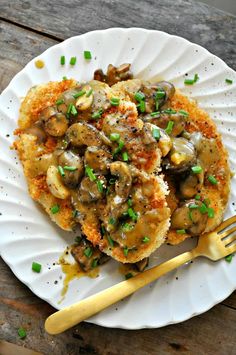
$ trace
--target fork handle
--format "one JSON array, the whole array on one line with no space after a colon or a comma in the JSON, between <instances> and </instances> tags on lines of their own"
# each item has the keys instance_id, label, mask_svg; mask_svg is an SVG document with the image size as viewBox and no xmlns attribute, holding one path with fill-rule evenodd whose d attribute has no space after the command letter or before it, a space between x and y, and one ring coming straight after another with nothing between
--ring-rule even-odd
<instances>
[{"instance_id":1,"label":"fork handle","mask_svg":"<svg viewBox=\"0 0 236 355\"><path fill-rule=\"evenodd\" d=\"M148 284L174 269L198 256L198 255L195 249L189 252L186 252L171 259L159 265L145 271L127 280L121 282L113 286L91 296L63 309L54 313L46 319L45 326L46 331L50 334L58 334L83 321L133 293Z\"/></svg>"}]
</instances>

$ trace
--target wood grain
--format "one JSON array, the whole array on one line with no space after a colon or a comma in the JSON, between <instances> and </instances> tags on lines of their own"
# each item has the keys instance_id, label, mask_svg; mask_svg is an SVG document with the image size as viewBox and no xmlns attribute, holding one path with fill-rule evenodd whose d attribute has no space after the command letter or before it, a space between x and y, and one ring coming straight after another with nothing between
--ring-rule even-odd
<instances>
[{"instance_id":1,"label":"wood grain","mask_svg":"<svg viewBox=\"0 0 236 355\"><path fill-rule=\"evenodd\" d=\"M25 1L17 0L11 1L5 0L1 0L1 14L2 18L27 27L51 36L56 39L60 40L89 31L97 29L104 29L112 27L143 27L149 29L161 30L166 32L184 37L203 46L226 61L232 68L236 68L236 51L235 42L236 24L235 17L214 8L210 8L205 4L189 0L141 0L137 1L131 0L72 0L65 1L63 0L51 1L39 0Z\"/></svg>"},{"instance_id":2,"label":"wood grain","mask_svg":"<svg viewBox=\"0 0 236 355\"><path fill-rule=\"evenodd\" d=\"M235 44L236 18L202 4L195 4L191 1L175 0L142 0L138 1L130 0L85 0L81 1L43 0L22 1L18 0L9 1L1 0L0 45L0 92L4 89L15 74L30 60L52 45L65 38L91 30L118 26L127 27L135 26L162 30L182 36L194 42L201 44L226 61L231 67L236 68L236 49ZM168 326L160 329L129 331L114 329L108 329L90 324L84 323L56 337L50 336L44 332L44 319L55 310L38 298L16 278L4 262L0 258L0 338L5 340L40 352L46 355L72 355L76 354L121 355L165 354L230 355L235 354L236 341L235 336L236 306L236 292L223 302L204 314L193 318L181 324ZM16 331L22 325L27 331L27 337L23 340L19 339Z\"/></svg>"}]
</instances>

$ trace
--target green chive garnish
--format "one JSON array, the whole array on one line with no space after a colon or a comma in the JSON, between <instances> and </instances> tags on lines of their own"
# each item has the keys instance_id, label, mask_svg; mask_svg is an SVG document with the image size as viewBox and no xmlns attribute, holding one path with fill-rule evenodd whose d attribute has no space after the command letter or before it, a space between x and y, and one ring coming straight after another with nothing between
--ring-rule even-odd
<instances>
[{"instance_id":1,"label":"green chive garnish","mask_svg":"<svg viewBox=\"0 0 236 355\"><path fill-rule=\"evenodd\" d=\"M71 166L64 166L63 169L69 171L73 171L77 170L77 167Z\"/></svg>"},{"instance_id":2,"label":"green chive garnish","mask_svg":"<svg viewBox=\"0 0 236 355\"><path fill-rule=\"evenodd\" d=\"M88 258L90 258L92 256L93 252L93 250L89 247L87 247L84 251L84 255Z\"/></svg>"},{"instance_id":3,"label":"green chive garnish","mask_svg":"<svg viewBox=\"0 0 236 355\"><path fill-rule=\"evenodd\" d=\"M40 273L42 265L36 262L32 262L32 270L35 272Z\"/></svg>"},{"instance_id":4,"label":"green chive garnish","mask_svg":"<svg viewBox=\"0 0 236 355\"><path fill-rule=\"evenodd\" d=\"M98 192L99 191L101 193L103 193L103 185L101 181L102 180L97 180L96 184L97 183Z\"/></svg>"},{"instance_id":5,"label":"green chive garnish","mask_svg":"<svg viewBox=\"0 0 236 355\"><path fill-rule=\"evenodd\" d=\"M58 166L58 171L63 178L65 175L64 168L63 170L62 166Z\"/></svg>"},{"instance_id":6,"label":"green chive garnish","mask_svg":"<svg viewBox=\"0 0 236 355\"><path fill-rule=\"evenodd\" d=\"M64 102L64 100L62 99L60 99L56 101L56 104L57 106L63 104Z\"/></svg>"},{"instance_id":7,"label":"green chive garnish","mask_svg":"<svg viewBox=\"0 0 236 355\"><path fill-rule=\"evenodd\" d=\"M215 214L215 212L213 208L209 207L208 207L207 211L208 215L209 218L213 218Z\"/></svg>"},{"instance_id":8,"label":"green chive garnish","mask_svg":"<svg viewBox=\"0 0 236 355\"><path fill-rule=\"evenodd\" d=\"M69 115L71 111L73 105L71 102L68 106L66 114L67 113Z\"/></svg>"},{"instance_id":9,"label":"green chive garnish","mask_svg":"<svg viewBox=\"0 0 236 355\"><path fill-rule=\"evenodd\" d=\"M226 78L225 81L227 84L233 84L233 80L229 79Z\"/></svg>"},{"instance_id":10,"label":"green chive garnish","mask_svg":"<svg viewBox=\"0 0 236 355\"><path fill-rule=\"evenodd\" d=\"M118 106L120 102L120 100L121 99L117 98L114 97L110 99L110 104L113 106Z\"/></svg>"},{"instance_id":11,"label":"green chive garnish","mask_svg":"<svg viewBox=\"0 0 236 355\"><path fill-rule=\"evenodd\" d=\"M142 242L144 243L148 243L150 240L150 238L146 236L144 238L143 236Z\"/></svg>"},{"instance_id":12,"label":"green chive garnish","mask_svg":"<svg viewBox=\"0 0 236 355\"><path fill-rule=\"evenodd\" d=\"M107 238L109 243L111 247L114 247L114 242L112 238L108 235Z\"/></svg>"},{"instance_id":13,"label":"green chive garnish","mask_svg":"<svg viewBox=\"0 0 236 355\"><path fill-rule=\"evenodd\" d=\"M62 78L63 81L67 80L67 78L68 77L64 76Z\"/></svg>"},{"instance_id":14,"label":"green chive garnish","mask_svg":"<svg viewBox=\"0 0 236 355\"><path fill-rule=\"evenodd\" d=\"M76 64L76 57L71 57L70 61L70 65L72 65L72 66Z\"/></svg>"},{"instance_id":15,"label":"green chive garnish","mask_svg":"<svg viewBox=\"0 0 236 355\"><path fill-rule=\"evenodd\" d=\"M78 114L76 107L72 104L71 110L71 114L74 116Z\"/></svg>"},{"instance_id":16,"label":"green chive garnish","mask_svg":"<svg viewBox=\"0 0 236 355\"><path fill-rule=\"evenodd\" d=\"M76 236L74 240L76 242L74 243L80 244L82 240L82 237L80 236Z\"/></svg>"},{"instance_id":17,"label":"green chive garnish","mask_svg":"<svg viewBox=\"0 0 236 355\"><path fill-rule=\"evenodd\" d=\"M130 208L132 205L133 204L131 199L128 199L127 203Z\"/></svg>"},{"instance_id":18,"label":"green chive garnish","mask_svg":"<svg viewBox=\"0 0 236 355\"><path fill-rule=\"evenodd\" d=\"M98 260L96 259L94 259L91 264L92 268L93 268L97 267L98 263Z\"/></svg>"},{"instance_id":19,"label":"green chive garnish","mask_svg":"<svg viewBox=\"0 0 236 355\"><path fill-rule=\"evenodd\" d=\"M65 65L65 56L64 55L60 57L60 63L61 65Z\"/></svg>"},{"instance_id":20,"label":"green chive garnish","mask_svg":"<svg viewBox=\"0 0 236 355\"><path fill-rule=\"evenodd\" d=\"M179 110L178 112L182 115L186 117L190 116L189 115L189 113L184 110Z\"/></svg>"},{"instance_id":21,"label":"green chive garnish","mask_svg":"<svg viewBox=\"0 0 236 355\"><path fill-rule=\"evenodd\" d=\"M186 234L186 230L184 229L179 229L175 231L177 232L175 233L180 234Z\"/></svg>"},{"instance_id":22,"label":"green chive garnish","mask_svg":"<svg viewBox=\"0 0 236 355\"><path fill-rule=\"evenodd\" d=\"M88 60L92 59L92 56L90 51L84 51L84 59Z\"/></svg>"},{"instance_id":23,"label":"green chive garnish","mask_svg":"<svg viewBox=\"0 0 236 355\"><path fill-rule=\"evenodd\" d=\"M140 102L145 99L145 97L144 93L140 92L136 92L134 96L134 97L136 101Z\"/></svg>"},{"instance_id":24,"label":"green chive garnish","mask_svg":"<svg viewBox=\"0 0 236 355\"><path fill-rule=\"evenodd\" d=\"M231 254L227 256L226 255L225 259L229 264L231 262L234 255L232 254Z\"/></svg>"},{"instance_id":25,"label":"green chive garnish","mask_svg":"<svg viewBox=\"0 0 236 355\"><path fill-rule=\"evenodd\" d=\"M97 178L93 172L93 169L91 168L87 165L85 168L85 174L89 177L90 181L95 181Z\"/></svg>"},{"instance_id":26,"label":"green chive garnish","mask_svg":"<svg viewBox=\"0 0 236 355\"><path fill-rule=\"evenodd\" d=\"M126 281L127 280L133 277L133 274L131 273L127 273L125 276Z\"/></svg>"},{"instance_id":27,"label":"green chive garnish","mask_svg":"<svg viewBox=\"0 0 236 355\"><path fill-rule=\"evenodd\" d=\"M90 95L93 93L93 89L92 88L86 93L86 97L92 96Z\"/></svg>"},{"instance_id":28,"label":"green chive garnish","mask_svg":"<svg viewBox=\"0 0 236 355\"><path fill-rule=\"evenodd\" d=\"M188 85L192 85L198 81L199 79L199 78L198 74L195 74L193 79L186 79L184 80L184 84Z\"/></svg>"},{"instance_id":29,"label":"green chive garnish","mask_svg":"<svg viewBox=\"0 0 236 355\"><path fill-rule=\"evenodd\" d=\"M216 185L218 182L216 178L212 175L209 175L208 178L208 180L211 184Z\"/></svg>"},{"instance_id":30,"label":"green chive garnish","mask_svg":"<svg viewBox=\"0 0 236 355\"><path fill-rule=\"evenodd\" d=\"M73 95L73 96L75 99L79 97L84 95L85 93L86 95L86 91L84 90L82 90L78 92Z\"/></svg>"},{"instance_id":31,"label":"green chive garnish","mask_svg":"<svg viewBox=\"0 0 236 355\"><path fill-rule=\"evenodd\" d=\"M199 211L203 214L207 213L208 211L208 210L207 206L203 203L202 204L199 208Z\"/></svg>"},{"instance_id":32,"label":"green chive garnish","mask_svg":"<svg viewBox=\"0 0 236 355\"><path fill-rule=\"evenodd\" d=\"M101 109L98 111L93 113L91 116L92 119L100 119L102 115L103 111L103 109Z\"/></svg>"},{"instance_id":33,"label":"green chive garnish","mask_svg":"<svg viewBox=\"0 0 236 355\"><path fill-rule=\"evenodd\" d=\"M153 138L155 138L158 142L160 138L160 129L158 128L153 128L152 130L152 134Z\"/></svg>"},{"instance_id":34,"label":"green chive garnish","mask_svg":"<svg viewBox=\"0 0 236 355\"><path fill-rule=\"evenodd\" d=\"M130 206L127 211L128 213L128 214L133 221L136 221L137 219L137 214Z\"/></svg>"},{"instance_id":35,"label":"green chive garnish","mask_svg":"<svg viewBox=\"0 0 236 355\"><path fill-rule=\"evenodd\" d=\"M189 209L196 209L200 207L196 204L190 204L189 207Z\"/></svg>"},{"instance_id":36,"label":"green chive garnish","mask_svg":"<svg viewBox=\"0 0 236 355\"><path fill-rule=\"evenodd\" d=\"M135 227L131 224L129 223L124 223L122 226L122 230L126 232L131 230Z\"/></svg>"},{"instance_id":37,"label":"green chive garnish","mask_svg":"<svg viewBox=\"0 0 236 355\"><path fill-rule=\"evenodd\" d=\"M193 219L192 212L190 210L188 214L190 220L193 221Z\"/></svg>"},{"instance_id":38,"label":"green chive garnish","mask_svg":"<svg viewBox=\"0 0 236 355\"><path fill-rule=\"evenodd\" d=\"M72 217L75 218L78 216L79 213L76 209L72 211Z\"/></svg>"},{"instance_id":39,"label":"green chive garnish","mask_svg":"<svg viewBox=\"0 0 236 355\"><path fill-rule=\"evenodd\" d=\"M195 200L200 200L201 198L202 197L198 194L196 195L195 196Z\"/></svg>"},{"instance_id":40,"label":"green chive garnish","mask_svg":"<svg viewBox=\"0 0 236 355\"><path fill-rule=\"evenodd\" d=\"M174 123L173 121L169 121L165 130L165 131L167 134L171 134L173 129Z\"/></svg>"},{"instance_id":41,"label":"green chive garnish","mask_svg":"<svg viewBox=\"0 0 236 355\"><path fill-rule=\"evenodd\" d=\"M157 91L155 96L157 100L158 100L165 97L166 94L165 91L160 89L160 90Z\"/></svg>"},{"instance_id":42,"label":"green chive garnish","mask_svg":"<svg viewBox=\"0 0 236 355\"><path fill-rule=\"evenodd\" d=\"M121 151L124 146L124 141L120 140L118 142L118 147L114 150L113 154L113 158L114 157Z\"/></svg>"},{"instance_id":43,"label":"green chive garnish","mask_svg":"<svg viewBox=\"0 0 236 355\"><path fill-rule=\"evenodd\" d=\"M123 162L124 160L126 163L129 159L128 153L127 152L123 152L122 155Z\"/></svg>"},{"instance_id":44,"label":"green chive garnish","mask_svg":"<svg viewBox=\"0 0 236 355\"><path fill-rule=\"evenodd\" d=\"M127 256L129 251L127 247L124 247L123 251L125 256Z\"/></svg>"},{"instance_id":45,"label":"green chive garnish","mask_svg":"<svg viewBox=\"0 0 236 355\"><path fill-rule=\"evenodd\" d=\"M115 225L116 221L116 219L112 217L110 217L108 223L112 225Z\"/></svg>"},{"instance_id":46,"label":"green chive garnish","mask_svg":"<svg viewBox=\"0 0 236 355\"><path fill-rule=\"evenodd\" d=\"M153 111L150 115L151 117L155 117L160 115L160 111L155 111L154 113Z\"/></svg>"},{"instance_id":47,"label":"green chive garnish","mask_svg":"<svg viewBox=\"0 0 236 355\"><path fill-rule=\"evenodd\" d=\"M161 112L168 114L176 114L177 112L177 111L171 108L169 108L164 110Z\"/></svg>"},{"instance_id":48,"label":"green chive garnish","mask_svg":"<svg viewBox=\"0 0 236 355\"><path fill-rule=\"evenodd\" d=\"M120 137L120 134L118 133L111 133L110 136L110 140L113 141L118 141Z\"/></svg>"},{"instance_id":49,"label":"green chive garnish","mask_svg":"<svg viewBox=\"0 0 236 355\"><path fill-rule=\"evenodd\" d=\"M143 113L146 111L146 106L145 101L140 101L140 102L137 106L142 114Z\"/></svg>"},{"instance_id":50,"label":"green chive garnish","mask_svg":"<svg viewBox=\"0 0 236 355\"><path fill-rule=\"evenodd\" d=\"M52 205L51 210L52 214L55 214L59 212L60 208L61 207L57 204L53 206Z\"/></svg>"},{"instance_id":51,"label":"green chive garnish","mask_svg":"<svg viewBox=\"0 0 236 355\"><path fill-rule=\"evenodd\" d=\"M202 170L203 170L201 166L193 166L191 169L194 174L198 174L202 172Z\"/></svg>"},{"instance_id":52,"label":"green chive garnish","mask_svg":"<svg viewBox=\"0 0 236 355\"><path fill-rule=\"evenodd\" d=\"M18 329L18 334L21 339L24 339L25 338L27 334L25 329L21 327L21 328Z\"/></svg>"}]
</instances>

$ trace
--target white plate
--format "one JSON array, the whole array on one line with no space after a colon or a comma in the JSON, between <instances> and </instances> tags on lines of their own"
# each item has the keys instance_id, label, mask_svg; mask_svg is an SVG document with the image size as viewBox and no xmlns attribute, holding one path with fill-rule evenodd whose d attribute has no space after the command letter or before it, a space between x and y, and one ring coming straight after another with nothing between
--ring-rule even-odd
<instances>
[{"instance_id":1,"label":"white plate","mask_svg":"<svg viewBox=\"0 0 236 355\"><path fill-rule=\"evenodd\" d=\"M27 192L27 188L22 169L15 152L8 149L14 139L13 132L15 128L21 99L32 85L53 80L60 80L64 75L81 80L88 80L92 78L94 70L98 68L106 69L109 63L117 65L127 62L132 63L132 70L135 76L147 79L163 79L171 81L185 93L198 100L200 106L208 111L217 124L230 155L231 166L234 171L236 158L236 73L221 60L203 48L184 39L161 32L134 28L128 29L113 29L97 31L71 38L50 48L38 57L46 63L45 67L40 70L35 67L35 60L31 61L11 82L1 96L0 107L1 133L0 182L0 216L1 236L0 241L1 255L17 277L23 282L37 295L59 309L118 282L124 278L118 273L116 262L110 262L101 269L101 275L96 279L84 278L72 280L64 301L59 305L64 276L59 265L53 265L58 259L68 243L72 242L74 235L62 231L51 223L40 207L33 202ZM104 326L131 329L162 326L183 321L197 314L204 312L228 296L236 287L236 256L230 264L224 260L214 263L205 259L200 259L182 267L141 290L127 299L97 315L88 321ZM194 243L192 239L179 246L173 247L165 245L151 256L151 266L191 248ZM236 192L236 178L232 179L232 193L225 218L235 214ZM191 79L197 72L201 80L192 86L183 86L186 72ZM42 264L42 272L38 274L32 272L31 268L32 260ZM84 61L83 50L90 50L93 56L92 61ZM68 63L71 56L77 56L77 64L72 68ZM67 63L64 67L59 64L61 55L66 55ZM233 79L233 85L225 84L225 78Z\"/></svg>"}]
</instances>

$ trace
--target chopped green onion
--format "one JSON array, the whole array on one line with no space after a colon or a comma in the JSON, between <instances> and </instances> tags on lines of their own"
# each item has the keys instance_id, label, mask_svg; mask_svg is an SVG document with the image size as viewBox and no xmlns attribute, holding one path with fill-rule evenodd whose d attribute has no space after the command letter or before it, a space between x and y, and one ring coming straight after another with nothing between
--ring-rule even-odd
<instances>
[{"instance_id":1,"label":"chopped green onion","mask_svg":"<svg viewBox=\"0 0 236 355\"><path fill-rule=\"evenodd\" d=\"M128 153L127 152L123 152L122 155L123 161L127 162L129 159Z\"/></svg>"},{"instance_id":2,"label":"chopped green onion","mask_svg":"<svg viewBox=\"0 0 236 355\"><path fill-rule=\"evenodd\" d=\"M112 225L115 225L116 221L116 219L112 217L110 217L108 223Z\"/></svg>"},{"instance_id":3,"label":"chopped green onion","mask_svg":"<svg viewBox=\"0 0 236 355\"><path fill-rule=\"evenodd\" d=\"M180 234L186 234L186 230L184 229L179 229L175 231L177 232L175 233Z\"/></svg>"},{"instance_id":4,"label":"chopped green onion","mask_svg":"<svg viewBox=\"0 0 236 355\"><path fill-rule=\"evenodd\" d=\"M99 191L101 193L103 193L103 185L101 181L102 180L97 180L96 184L97 183L98 192Z\"/></svg>"},{"instance_id":5,"label":"chopped green onion","mask_svg":"<svg viewBox=\"0 0 236 355\"><path fill-rule=\"evenodd\" d=\"M76 64L76 57L71 57L70 61L70 65L72 65L72 66Z\"/></svg>"},{"instance_id":6,"label":"chopped green onion","mask_svg":"<svg viewBox=\"0 0 236 355\"><path fill-rule=\"evenodd\" d=\"M61 65L65 65L65 56L64 55L60 57L60 63Z\"/></svg>"},{"instance_id":7,"label":"chopped green onion","mask_svg":"<svg viewBox=\"0 0 236 355\"><path fill-rule=\"evenodd\" d=\"M51 210L52 214L55 214L59 212L60 208L61 207L57 204L53 206L52 205Z\"/></svg>"},{"instance_id":8,"label":"chopped green onion","mask_svg":"<svg viewBox=\"0 0 236 355\"><path fill-rule=\"evenodd\" d=\"M140 101L140 102L137 106L142 114L143 113L146 111L146 106L145 101Z\"/></svg>"},{"instance_id":9,"label":"chopped green onion","mask_svg":"<svg viewBox=\"0 0 236 355\"><path fill-rule=\"evenodd\" d=\"M32 262L32 270L35 272L40 273L42 265L36 262Z\"/></svg>"},{"instance_id":10,"label":"chopped green onion","mask_svg":"<svg viewBox=\"0 0 236 355\"><path fill-rule=\"evenodd\" d=\"M177 111L171 108L169 108L164 110L161 112L168 114L176 114L177 112Z\"/></svg>"},{"instance_id":11,"label":"chopped green onion","mask_svg":"<svg viewBox=\"0 0 236 355\"><path fill-rule=\"evenodd\" d=\"M109 243L111 247L114 247L114 242L112 238L108 235L107 238Z\"/></svg>"},{"instance_id":12,"label":"chopped green onion","mask_svg":"<svg viewBox=\"0 0 236 355\"><path fill-rule=\"evenodd\" d=\"M137 214L130 206L127 211L130 217L133 221L136 221L137 219Z\"/></svg>"},{"instance_id":13,"label":"chopped green onion","mask_svg":"<svg viewBox=\"0 0 236 355\"><path fill-rule=\"evenodd\" d=\"M119 98L112 97L110 100L110 104L113 106L119 106L120 100Z\"/></svg>"},{"instance_id":14,"label":"chopped green onion","mask_svg":"<svg viewBox=\"0 0 236 355\"><path fill-rule=\"evenodd\" d=\"M132 204L132 199L128 199L127 203L129 207L131 207L133 203Z\"/></svg>"},{"instance_id":15,"label":"chopped green onion","mask_svg":"<svg viewBox=\"0 0 236 355\"><path fill-rule=\"evenodd\" d=\"M74 116L76 116L78 113L76 107L72 104L71 110L71 114Z\"/></svg>"},{"instance_id":16,"label":"chopped green onion","mask_svg":"<svg viewBox=\"0 0 236 355\"><path fill-rule=\"evenodd\" d=\"M113 154L113 158L114 157L121 151L124 146L124 141L120 140L118 142L118 147L114 150Z\"/></svg>"},{"instance_id":17,"label":"chopped green onion","mask_svg":"<svg viewBox=\"0 0 236 355\"><path fill-rule=\"evenodd\" d=\"M62 166L58 166L58 171L63 178L65 175L65 174L64 170Z\"/></svg>"},{"instance_id":18,"label":"chopped green onion","mask_svg":"<svg viewBox=\"0 0 236 355\"><path fill-rule=\"evenodd\" d=\"M133 277L133 274L131 273L127 273L125 276L126 281L127 280Z\"/></svg>"},{"instance_id":19,"label":"chopped green onion","mask_svg":"<svg viewBox=\"0 0 236 355\"><path fill-rule=\"evenodd\" d=\"M64 102L64 100L62 99L60 99L56 101L56 104L57 106L63 104Z\"/></svg>"},{"instance_id":20,"label":"chopped green onion","mask_svg":"<svg viewBox=\"0 0 236 355\"><path fill-rule=\"evenodd\" d=\"M148 243L150 240L150 238L146 236L144 238L143 236L142 242L144 243Z\"/></svg>"},{"instance_id":21,"label":"chopped green onion","mask_svg":"<svg viewBox=\"0 0 236 355\"><path fill-rule=\"evenodd\" d=\"M160 111L156 111L151 113L150 114L151 117L155 117L160 115Z\"/></svg>"},{"instance_id":22,"label":"chopped green onion","mask_svg":"<svg viewBox=\"0 0 236 355\"><path fill-rule=\"evenodd\" d=\"M196 209L200 207L196 204L190 204L189 207L189 209Z\"/></svg>"},{"instance_id":23,"label":"chopped green onion","mask_svg":"<svg viewBox=\"0 0 236 355\"><path fill-rule=\"evenodd\" d=\"M69 171L73 171L77 170L77 167L71 166L64 166L63 169Z\"/></svg>"},{"instance_id":24,"label":"chopped green onion","mask_svg":"<svg viewBox=\"0 0 236 355\"><path fill-rule=\"evenodd\" d=\"M67 80L67 78L68 77L64 76L62 78L63 81Z\"/></svg>"},{"instance_id":25,"label":"chopped green onion","mask_svg":"<svg viewBox=\"0 0 236 355\"><path fill-rule=\"evenodd\" d=\"M128 247L124 247L123 251L125 256L129 255L128 254L128 250L129 252Z\"/></svg>"},{"instance_id":26,"label":"chopped green onion","mask_svg":"<svg viewBox=\"0 0 236 355\"><path fill-rule=\"evenodd\" d=\"M196 73L194 76L194 82L197 82L199 79L199 75Z\"/></svg>"},{"instance_id":27,"label":"chopped green onion","mask_svg":"<svg viewBox=\"0 0 236 355\"><path fill-rule=\"evenodd\" d=\"M157 91L155 97L157 100L158 100L165 97L166 95L165 91L161 89Z\"/></svg>"},{"instance_id":28,"label":"chopped green onion","mask_svg":"<svg viewBox=\"0 0 236 355\"><path fill-rule=\"evenodd\" d=\"M92 56L90 51L84 51L84 59L88 60L92 59Z\"/></svg>"},{"instance_id":29,"label":"chopped green onion","mask_svg":"<svg viewBox=\"0 0 236 355\"><path fill-rule=\"evenodd\" d=\"M126 232L131 230L135 227L131 224L129 223L124 223L122 226L122 230Z\"/></svg>"},{"instance_id":30,"label":"chopped green onion","mask_svg":"<svg viewBox=\"0 0 236 355\"><path fill-rule=\"evenodd\" d=\"M191 169L194 174L198 174L202 172L202 170L203 170L201 166L193 166Z\"/></svg>"},{"instance_id":31,"label":"chopped green onion","mask_svg":"<svg viewBox=\"0 0 236 355\"><path fill-rule=\"evenodd\" d=\"M160 138L160 129L158 128L153 128L152 130L152 134L153 138L157 140L158 142Z\"/></svg>"},{"instance_id":32,"label":"chopped green onion","mask_svg":"<svg viewBox=\"0 0 236 355\"><path fill-rule=\"evenodd\" d=\"M182 115L186 117L188 117L189 113L184 110L179 110L178 112Z\"/></svg>"},{"instance_id":33,"label":"chopped green onion","mask_svg":"<svg viewBox=\"0 0 236 355\"><path fill-rule=\"evenodd\" d=\"M100 229L101 234L103 237L106 233L105 227L102 225Z\"/></svg>"},{"instance_id":34,"label":"chopped green onion","mask_svg":"<svg viewBox=\"0 0 236 355\"><path fill-rule=\"evenodd\" d=\"M199 211L203 214L207 213L208 211L208 210L207 206L203 203L202 204L199 208Z\"/></svg>"},{"instance_id":35,"label":"chopped green onion","mask_svg":"<svg viewBox=\"0 0 236 355\"><path fill-rule=\"evenodd\" d=\"M173 130L174 122L173 121L169 121L165 130L165 131L167 134L171 134L172 130Z\"/></svg>"},{"instance_id":36,"label":"chopped green onion","mask_svg":"<svg viewBox=\"0 0 236 355\"><path fill-rule=\"evenodd\" d=\"M213 208L209 207L208 207L207 211L208 215L209 218L213 218L215 214L215 212Z\"/></svg>"},{"instance_id":37,"label":"chopped green onion","mask_svg":"<svg viewBox=\"0 0 236 355\"><path fill-rule=\"evenodd\" d=\"M80 236L76 236L74 240L76 242L74 243L80 244L82 240L82 237Z\"/></svg>"},{"instance_id":38,"label":"chopped green onion","mask_svg":"<svg viewBox=\"0 0 236 355\"><path fill-rule=\"evenodd\" d=\"M85 174L89 177L90 181L95 181L97 178L93 172L93 169L91 168L87 165L85 168Z\"/></svg>"},{"instance_id":39,"label":"chopped green onion","mask_svg":"<svg viewBox=\"0 0 236 355\"><path fill-rule=\"evenodd\" d=\"M92 256L93 252L93 250L89 247L87 247L84 251L84 255L88 258L90 258Z\"/></svg>"},{"instance_id":40,"label":"chopped green onion","mask_svg":"<svg viewBox=\"0 0 236 355\"><path fill-rule=\"evenodd\" d=\"M86 97L90 97L93 92L93 91L92 87L86 94Z\"/></svg>"},{"instance_id":41,"label":"chopped green onion","mask_svg":"<svg viewBox=\"0 0 236 355\"><path fill-rule=\"evenodd\" d=\"M198 194L196 195L195 196L195 200L200 200L201 198L202 197Z\"/></svg>"},{"instance_id":42,"label":"chopped green onion","mask_svg":"<svg viewBox=\"0 0 236 355\"><path fill-rule=\"evenodd\" d=\"M193 216L191 211L189 211L188 216L191 221L193 221Z\"/></svg>"},{"instance_id":43,"label":"chopped green onion","mask_svg":"<svg viewBox=\"0 0 236 355\"><path fill-rule=\"evenodd\" d=\"M218 182L216 178L212 175L209 175L208 178L208 180L211 184L216 185Z\"/></svg>"},{"instance_id":44,"label":"chopped green onion","mask_svg":"<svg viewBox=\"0 0 236 355\"><path fill-rule=\"evenodd\" d=\"M227 84L233 84L233 80L229 79L226 78L225 81Z\"/></svg>"},{"instance_id":45,"label":"chopped green onion","mask_svg":"<svg viewBox=\"0 0 236 355\"><path fill-rule=\"evenodd\" d=\"M231 262L234 255L232 254L231 254L227 256L226 255L225 259L229 264Z\"/></svg>"},{"instance_id":46,"label":"chopped green onion","mask_svg":"<svg viewBox=\"0 0 236 355\"><path fill-rule=\"evenodd\" d=\"M98 260L96 259L94 259L91 264L92 268L96 268L98 265Z\"/></svg>"},{"instance_id":47,"label":"chopped green onion","mask_svg":"<svg viewBox=\"0 0 236 355\"><path fill-rule=\"evenodd\" d=\"M91 116L92 119L100 119L102 115L103 111L103 109L99 109L98 111L93 113Z\"/></svg>"},{"instance_id":48,"label":"chopped green onion","mask_svg":"<svg viewBox=\"0 0 236 355\"><path fill-rule=\"evenodd\" d=\"M18 334L21 339L24 339L25 338L27 334L25 329L21 327L21 328L18 329Z\"/></svg>"},{"instance_id":49,"label":"chopped green onion","mask_svg":"<svg viewBox=\"0 0 236 355\"><path fill-rule=\"evenodd\" d=\"M193 79L186 79L184 80L184 84L188 85L192 85L198 81L199 79L199 78L198 74L195 74Z\"/></svg>"},{"instance_id":50,"label":"chopped green onion","mask_svg":"<svg viewBox=\"0 0 236 355\"><path fill-rule=\"evenodd\" d=\"M145 97L144 93L140 92L136 92L134 96L134 97L136 101L140 102L145 99Z\"/></svg>"},{"instance_id":51,"label":"chopped green onion","mask_svg":"<svg viewBox=\"0 0 236 355\"><path fill-rule=\"evenodd\" d=\"M75 99L84 95L85 93L86 95L86 91L84 90L82 90L78 92L73 95L73 96Z\"/></svg>"},{"instance_id":52,"label":"chopped green onion","mask_svg":"<svg viewBox=\"0 0 236 355\"><path fill-rule=\"evenodd\" d=\"M69 115L71 111L73 105L71 102L68 106L66 114L67 113Z\"/></svg>"},{"instance_id":53,"label":"chopped green onion","mask_svg":"<svg viewBox=\"0 0 236 355\"><path fill-rule=\"evenodd\" d=\"M120 134L118 133L111 133L110 136L110 140L113 141L118 141L120 137Z\"/></svg>"}]
</instances>

